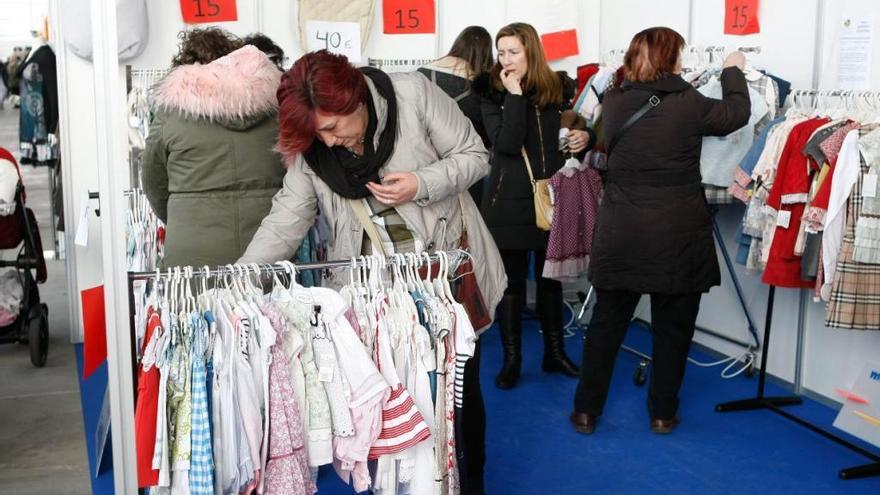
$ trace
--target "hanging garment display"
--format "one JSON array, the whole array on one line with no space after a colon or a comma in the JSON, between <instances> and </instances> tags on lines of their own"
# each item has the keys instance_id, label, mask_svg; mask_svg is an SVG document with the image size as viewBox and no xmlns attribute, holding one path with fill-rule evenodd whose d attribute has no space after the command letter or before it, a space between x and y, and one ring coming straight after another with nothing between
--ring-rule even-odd
<instances>
[{"instance_id":1,"label":"hanging garment display","mask_svg":"<svg viewBox=\"0 0 880 495\"><path fill-rule=\"evenodd\" d=\"M21 157L20 164L54 165L59 156L57 137L58 127L58 102L57 75L55 54L49 45L44 44L34 48L24 63L18 66L17 71L21 101L20 106L19 136Z\"/></svg>"}]
</instances>

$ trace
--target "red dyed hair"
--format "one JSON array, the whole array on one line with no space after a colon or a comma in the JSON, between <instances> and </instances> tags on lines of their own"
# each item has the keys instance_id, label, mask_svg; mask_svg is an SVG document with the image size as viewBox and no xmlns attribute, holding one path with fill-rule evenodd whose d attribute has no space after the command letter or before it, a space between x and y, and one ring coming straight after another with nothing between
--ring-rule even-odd
<instances>
[{"instance_id":1,"label":"red dyed hair","mask_svg":"<svg viewBox=\"0 0 880 495\"><path fill-rule=\"evenodd\" d=\"M342 115L352 114L357 108L359 104L366 101L368 90L364 75L351 65L345 56L331 53L325 50L308 53L295 62L292 68L283 75L277 93L279 105L279 136L277 149L287 161L295 155L309 150L316 136L315 112L319 111L323 113Z\"/></svg>"},{"instance_id":2,"label":"red dyed hair","mask_svg":"<svg viewBox=\"0 0 880 495\"><path fill-rule=\"evenodd\" d=\"M681 55L681 51L685 44L684 38L678 32L666 27L653 27L640 32L633 37L624 59L624 66L626 70L628 79L638 82L648 82L656 80L666 74L673 73Z\"/></svg>"}]
</instances>

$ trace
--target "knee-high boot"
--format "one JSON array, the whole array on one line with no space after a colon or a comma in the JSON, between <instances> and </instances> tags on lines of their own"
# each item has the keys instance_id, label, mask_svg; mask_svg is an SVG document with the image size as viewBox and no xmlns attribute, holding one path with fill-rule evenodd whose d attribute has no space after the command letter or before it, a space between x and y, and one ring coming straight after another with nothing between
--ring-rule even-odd
<instances>
[{"instance_id":1,"label":"knee-high boot","mask_svg":"<svg viewBox=\"0 0 880 495\"><path fill-rule=\"evenodd\" d=\"M560 373L572 377L578 377L580 372L576 364L566 355L564 347L563 320L561 294L549 292L540 294L539 315L541 319L544 344L544 351L542 363L542 371Z\"/></svg>"},{"instance_id":2,"label":"knee-high boot","mask_svg":"<svg viewBox=\"0 0 880 495\"><path fill-rule=\"evenodd\" d=\"M519 295L509 295L505 294L502 298L498 308L498 321L501 334L501 340L503 348L503 366L495 380L496 386L501 389L510 389L516 386L520 375L521 365L521 343L523 298Z\"/></svg>"}]
</instances>

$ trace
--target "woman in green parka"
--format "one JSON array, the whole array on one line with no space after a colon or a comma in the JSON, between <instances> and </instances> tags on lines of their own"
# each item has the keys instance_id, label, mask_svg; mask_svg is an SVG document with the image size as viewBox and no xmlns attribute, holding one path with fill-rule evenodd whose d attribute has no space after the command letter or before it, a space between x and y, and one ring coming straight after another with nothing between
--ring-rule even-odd
<instances>
[{"instance_id":1,"label":"woman in green parka","mask_svg":"<svg viewBox=\"0 0 880 495\"><path fill-rule=\"evenodd\" d=\"M197 266L233 263L241 256L262 220L270 210L272 197L280 189L284 172L280 157L273 149L278 133L276 92L282 72L263 52L253 46L243 46L241 41L221 29L210 28L182 33L179 53L172 62L172 71L156 86L154 95L155 113L147 139L142 171L143 189L158 217L166 223L164 266Z\"/></svg>"}]
</instances>

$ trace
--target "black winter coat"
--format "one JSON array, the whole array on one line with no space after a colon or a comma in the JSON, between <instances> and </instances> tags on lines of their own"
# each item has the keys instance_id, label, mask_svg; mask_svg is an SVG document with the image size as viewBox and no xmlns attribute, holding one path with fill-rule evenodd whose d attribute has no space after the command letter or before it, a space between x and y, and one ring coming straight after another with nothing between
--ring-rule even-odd
<instances>
[{"instance_id":1,"label":"black winter coat","mask_svg":"<svg viewBox=\"0 0 880 495\"><path fill-rule=\"evenodd\" d=\"M479 75L473 82L474 90L480 95L483 124L492 143L488 184L483 196L482 215L499 249L546 250L547 234L536 227L533 190L521 151L525 147L536 180L549 178L563 166L566 157L559 150L560 115L563 110L570 108L576 85L565 73L559 72L559 76L563 82L563 103L539 109L533 102L530 95L515 95L492 88L488 74ZM591 132L590 147L594 145L595 138Z\"/></svg>"},{"instance_id":2,"label":"black winter coat","mask_svg":"<svg viewBox=\"0 0 880 495\"><path fill-rule=\"evenodd\" d=\"M701 183L700 158L703 136L729 134L747 123L750 111L748 88L742 72L736 67L722 71L723 101L704 97L679 76L670 75L650 83L624 83L623 87L609 90L603 100L603 116L606 139L610 142L629 118L654 94L666 93L665 99L621 136L609 160L606 186L600 206L590 262L589 277L593 286L607 290L627 290L642 293L678 294L703 292L720 283L720 274L714 245L711 220Z\"/></svg>"}]
</instances>

